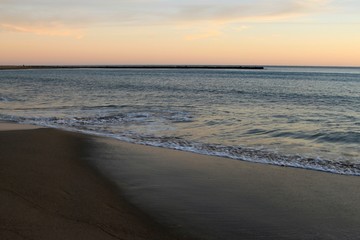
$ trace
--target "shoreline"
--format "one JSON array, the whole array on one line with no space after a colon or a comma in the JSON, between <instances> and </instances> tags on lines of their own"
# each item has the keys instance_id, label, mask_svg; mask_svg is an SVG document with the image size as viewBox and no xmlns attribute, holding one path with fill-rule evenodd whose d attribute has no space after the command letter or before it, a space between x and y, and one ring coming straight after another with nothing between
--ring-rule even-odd
<instances>
[{"instance_id":1,"label":"shoreline","mask_svg":"<svg viewBox=\"0 0 360 240\"><path fill-rule=\"evenodd\" d=\"M261 66L257 66L227 65L11 65L7 66L3 65L4 66L0 66L0 70L14 70L37 69L93 69L234 69L255 70L262 70L265 68Z\"/></svg>"},{"instance_id":2,"label":"shoreline","mask_svg":"<svg viewBox=\"0 0 360 240\"><path fill-rule=\"evenodd\" d=\"M352 239L360 234L358 227L360 223L360 194L358 190L360 186L360 179L355 176L348 176L302 169L247 162L174 150L128 143L109 138L48 128L42 128L25 130L26 126L17 124L0 122L0 129L6 127L9 131L0 131L0 172L0 203L4 207L0 208L0 237L14 239L19 236L37 239L47 239L55 233L59 239L79 239L84 236L88 239L111 239L118 238L127 239L258 239ZM15 131L17 125L20 129Z\"/></svg>"},{"instance_id":3,"label":"shoreline","mask_svg":"<svg viewBox=\"0 0 360 240\"><path fill-rule=\"evenodd\" d=\"M317 159L313 157L304 157L303 160L305 161L309 161L309 163L303 165L292 162L287 162L280 161L278 162L274 161L260 160L256 159L256 160L250 159L252 160L238 158L238 157L225 154L220 154L217 152L208 152L198 151L198 149L194 149L190 150L185 148L178 147L173 147L165 146L150 142L144 142L118 137L93 131L89 131L77 129L64 128L57 126L30 125L31 124L18 123L15 121L10 123L10 125L13 124L27 127L26 126L34 128L47 128L87 135L91 137L97 136L95 137L108 138L114 140L137 145L146 146L183 152L197 154L210 157L217 157L244 162L251 163L261 164L273 166L306 170L346 176L351 176L360 177L359 167L354 168L354 167L349 170L345 168L353 165L351 163L343 164L336 162L334 162L337 168L334 168L322 165L326 160L328 164L333 163L328 160L322 159L319 164L315 162L315 164L311 162ZM290 156L285 154L279 154L279 157ZM252 148L248 148L250 153ZM270 155L273 159L275 157Z\"/></svg>"}]
</instances>

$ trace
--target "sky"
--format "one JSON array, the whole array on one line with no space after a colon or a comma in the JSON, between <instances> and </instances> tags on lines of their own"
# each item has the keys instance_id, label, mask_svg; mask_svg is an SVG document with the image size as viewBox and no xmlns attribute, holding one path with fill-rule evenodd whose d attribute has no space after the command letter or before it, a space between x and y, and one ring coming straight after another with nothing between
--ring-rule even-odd
<instances>
[{"instance_id":1,"label":"sky","mask_svg":"<svg viewBox=\"0 0 360 240\"><path fill-rule=\"evenodd\" d=\"M199 0L62 0L55 1L44 0L0 0L0 65L45 64L203 64L260 65L301 65L334 66L360 66L360 1L356 0Z\"/></svg>"}]
</instances>

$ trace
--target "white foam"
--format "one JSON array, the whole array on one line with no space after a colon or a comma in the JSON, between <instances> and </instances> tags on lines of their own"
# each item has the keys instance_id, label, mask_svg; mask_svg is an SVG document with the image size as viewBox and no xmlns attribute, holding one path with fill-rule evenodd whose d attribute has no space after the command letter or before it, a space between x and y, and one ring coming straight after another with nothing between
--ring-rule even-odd
<instances>
[{"instance_id":1,"label":"white foam","mask_svg":"<svg viewBox=\"0 0 360 240\"><path fill-rule=\"evenodd\" d=\"M15 100L9 97L0 97L0 102L11 102Z\"/></svg>"},{"instance_id":2,"label":"white foam","mask_svg":"<svg viewBox=\"0 0 360 240\"><path fill-rule=\"evenodd\" d=\"M0 115L0 119L15 121L21 123L36 125L73 131L94 135L108 137L132 143L178 150L202 154L206 155L222 157L251 162L262 163L287 167L291 167L315 170L339 174L360 176L360 164L345 162L347 161L336 161L319 158L313 158L297 155L286 155L264 149L258 149L246 147L234 146L228 146L217 144L209 144L192 141L176 137L142 135L131 131L119 133L114 133L104 130L97 129L92 127L94 123L93 119L76 118L70 119L48 118L26 118L11 116L6 116ZM97 122L99 119L94 122L99 125L104 122ZM136 117L140 117L140 115L132 115ZM142 118L146 114L141 114ZM87 127L85 124L89 124Z\"/></svg>"}]
</instances>

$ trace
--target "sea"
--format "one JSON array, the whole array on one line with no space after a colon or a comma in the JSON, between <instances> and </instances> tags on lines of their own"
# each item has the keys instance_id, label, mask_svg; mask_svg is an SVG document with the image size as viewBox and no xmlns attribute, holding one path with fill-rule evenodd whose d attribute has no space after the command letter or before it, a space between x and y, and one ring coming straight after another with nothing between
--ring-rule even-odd
<instances>
[{"instance_id":1,"label":"sea","mask_svg":"<svg viewBox=\"0 0 360 240\"><path fill-rule=\"evenodd\" d=\"M245 161L315 170L348 175L360 175L360 68L350 67L302 67L266 66L263 70L237 69L132 69L103 69L97 68L4 70L0 72L0 120L37 125L109 137L123 141L228 158Z\"/></svg>"}]
</instances>

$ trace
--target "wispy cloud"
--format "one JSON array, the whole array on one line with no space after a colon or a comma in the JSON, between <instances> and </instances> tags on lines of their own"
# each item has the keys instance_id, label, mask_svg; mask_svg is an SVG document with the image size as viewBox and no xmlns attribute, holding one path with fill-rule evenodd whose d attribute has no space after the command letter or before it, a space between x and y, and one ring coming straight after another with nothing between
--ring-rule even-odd
<instances>
[{"instance_id":1,"label":"wispy cloud","mask_svg":"<svg viewBox=\"0 0 360 240\"><path fill-rule=\"evenodd\" d=\"M209 25L203 25L191 28L185 36L184 35L185 40L192 41L202 40L207 39L218 39L224 36L225 32L231 31L232 32L236 32L238 33L246 30L250 28L249 26L245 25L237 25L233 26L232 24L226 25L228 24L211 24ZM190 28L186 28L184 29L188 29Z\"/></svg>"},{"instance_id":2,"label":"wispy cloud","mask_svg":"<svg viewBox=\"0 0 360 240\"><path fill-rule=\"evenodd\" d=\"M245 21L249 22L270 21L289 20L289 19L318 12L325 11L329 0L307 0L303 1L295 0L290 1L278 0L274 0L272 1L240 1L234 2L228 1L224 1L220 4L216 3L198 4L191 4L179 6L176 14L172 18L179 21L209 21L226 22Z\"/></svg>"},{"instance_id":3,"label":"wispy cloud","mask_svg":"<svg viewBox=\"0 0 360 240\"><path fill-rule=\"evenodd\" d=\"M196 30L192 33L186 35L185 38L185 39L190 41L197 40L201 40L205 39L214 38L219 36L222 35L222 31L220 29L211 27L211 28L202 29L198 29Z\"/></svg>"},{"instance_id":4,"label":"wispy cloud","mask_svg":"<svg viewBox=\"0 0 360 240\"><path fill-rule=\"evenodd\" d=\"M40 0L30 0L26 1L16 0L0 0L0 26L4 29L11 31L30 32L37 34L42 34L60 36L80 36L77 29L84 29L88 27L102 25L119 27L125 25L141 26L146 25L173 25L190 23L195 24L210 23L202 31L192 37L193 39L212 36L216 36L219 32L215 30L206 30L211 24L224 24L237 22L286 21L297 17L322 11L330 4L329 0L275 0L271 1L261 0L225 0L220 2L213 0L203 0L195 1L185 0L181 1L165 0L63 0L56 1Z\"/></svg>"},{"instance_id":5,"label":"wispy cloud","mask_svg":"<svg viewBox=\"0 0 360 240\"><path fill-rule=\"evenodd\" d=\"M150 22L155 24L164 23L170 23L188 21L212 21L250 19L262 19L265 17L272 18L291 17L323 10L325 6L329 3L329 0L275 0L271 1L257 0L244 0L240 1L230 0L220 1L208 0L192 1L186 0L182 1L164 0L89 0L63 0L59 1L31 0L26 1L14 0L0 0L0 21L31 22L56 21L65 24L75 24L79 25L86 24L106 23L121 24L145 24Z\"/></svg>"},{"instance_id":6,"label":"wispy cloud","mask_svg":"<svg viewBox=\"0 0 360 240\"><path fill-rule=\"evenodd\" d=\"M38 35L57 36L68 37L72 37L78 39L82 39L84 35L82 30L75 30L58 26L50 27L39 27L20 25L4 24L0 24L0 29L7 31L26 33L32 33Z\"/></svg>"}]
</instances>

